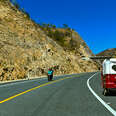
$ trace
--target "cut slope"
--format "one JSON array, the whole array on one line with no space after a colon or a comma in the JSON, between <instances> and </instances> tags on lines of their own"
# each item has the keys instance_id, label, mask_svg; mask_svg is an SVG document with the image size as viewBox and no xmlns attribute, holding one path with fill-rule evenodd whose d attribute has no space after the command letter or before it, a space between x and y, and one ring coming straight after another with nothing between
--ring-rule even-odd
<instances>
[{"instance_id":1,"label":"cut slope","mask_svg":"<svg viewBox=\"0 0 116 116\"><path fill-rule=\"evenodd\" d=\"M68 37L69 40L73 39L73 43L74 41L78 47L74 47L77 49L69 50L68 50L52 38L48 37L48 36L45 31L41 30L41 29L35 22L31 21L27 15L18 10L8 2L10 1L6 0L4 1L0 1L0 74L1 80L12 80L22 78L26 78L29 73L31 77L32 76L36 76L45 75L49 67L53 67L55 74L66 74L71 73L88 72L97 70L97 64L91 60L92 61L83 61L80 56L88 56L93 54L85 43L76 32L73 31L72 35L74 35L72 37ZM67 41L65 44L68 46L71 43Z\"/></svg>"}]
</instances>

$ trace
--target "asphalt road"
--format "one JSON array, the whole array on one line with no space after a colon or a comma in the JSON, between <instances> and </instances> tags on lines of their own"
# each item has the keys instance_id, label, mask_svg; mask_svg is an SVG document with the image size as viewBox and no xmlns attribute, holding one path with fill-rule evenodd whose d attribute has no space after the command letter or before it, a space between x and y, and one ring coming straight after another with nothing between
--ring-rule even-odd
<instances>
[{"instance_id":1,"label":"asphalt road","mask_svg":"<svg viewBox=\"0 0 116 116\"><path fill-rule=\"evenodd\" d=\"M103 105L101 103L96 97L92 94L87 85L87 81L91 76L95 74L96 73L85 73L81 74L67 75L63 76L55 77L53 82L48 83L47 78L24 81L14 83L6 84L1 84L0 87L0 116L112 116L112 113ZM107 104L115 111L116 109L116 94L110 94L112 95L106 97L102 95L102 90L101 86L100 73L97 73L89 82L89 84L95 93Z\"/></svg>"}]
</instances>

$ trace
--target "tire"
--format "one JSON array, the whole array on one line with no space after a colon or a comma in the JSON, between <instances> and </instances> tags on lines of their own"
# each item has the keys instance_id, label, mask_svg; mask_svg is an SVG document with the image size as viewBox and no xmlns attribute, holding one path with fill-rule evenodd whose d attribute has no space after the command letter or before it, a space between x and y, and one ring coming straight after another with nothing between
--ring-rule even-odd
<instances>
[{"instance_id":1,"label":"tire","mask_svg":"<svg viewBox=\"0 0 116 116\"><path fill-rule=\"evenodd\" d=\"M103 95L105 96L108 96L109 94L109 90L105 88L103 91Z\"/></svg>"},{"instance_id":2,"label":"tire","mask_svg":"<svg viewBox=\"0 0 116 116\"><path fill-rule=\"evenodd\" d=\"M53 75L51 75L50 78L51 82L53 78Z\"/></svg>"},{"instance_id":3,"label":"tire","mask_svg":"<svg viewBox=\"0 0 116 116\"><path fill-rule=\"evenodd\" d=\"M48 81L50 81L50 75L48 75Z\"/></svg>"}]
</instances>

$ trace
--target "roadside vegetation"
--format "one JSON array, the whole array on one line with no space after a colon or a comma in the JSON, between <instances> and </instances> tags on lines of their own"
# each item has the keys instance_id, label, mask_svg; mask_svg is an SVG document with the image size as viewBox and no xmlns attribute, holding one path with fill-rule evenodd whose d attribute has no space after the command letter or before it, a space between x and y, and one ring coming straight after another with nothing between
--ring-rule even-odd
<instances>
[{"instance_id":1,"label":"roadside vegetation","mask_svg":"<svg viewBox=\"0 0 116 116\"><path fill-rule=\"evenodd\" d=\"M67 24L63 24L62 27L56 27L56 25L43 23L42 24L38 24L40 28L44 31L47 36L54 40L59 44L66 50L71 50L71 51L75 49L76 48L78 43L76 42L72 36L74 32L74 30L70 28Z\"/></svg>"}]
</instances>

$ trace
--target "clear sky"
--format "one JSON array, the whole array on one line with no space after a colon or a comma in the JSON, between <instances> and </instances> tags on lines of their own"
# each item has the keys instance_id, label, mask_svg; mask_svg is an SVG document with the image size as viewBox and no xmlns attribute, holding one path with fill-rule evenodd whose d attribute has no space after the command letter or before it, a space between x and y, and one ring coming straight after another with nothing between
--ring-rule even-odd
<instances>
[{"instance_id":1,"label":"clear sky","mask_svg":"<svg viewBox=\"0 0 116 116\"><path fill-rule=\"evenodd\" d=\"M90 48L95 54L100 52L106 49L111 48L116 48L116 0L17 0L19 3L21 7L22 7L30 14L31 18L37 22L42 22L55 24L57 26L62 26L62 24L68 24L69 26L77 31Z\"/></svg>"}]
</instances>

